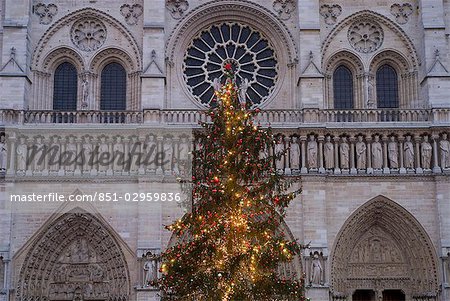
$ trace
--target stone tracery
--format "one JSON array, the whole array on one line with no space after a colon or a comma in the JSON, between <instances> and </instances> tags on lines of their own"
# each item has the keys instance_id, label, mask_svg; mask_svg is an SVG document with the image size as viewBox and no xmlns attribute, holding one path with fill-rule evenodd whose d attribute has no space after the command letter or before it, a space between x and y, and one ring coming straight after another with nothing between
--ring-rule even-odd
<instances>
[{"instance_id":1,"label":"stone tracery","mask_svg":"<svg viewBox=\"0 0 450 301\"><path fill-rule=\"evenodd\" d=\"M381 45L383 41L384 34L382 29L378 23L372 21L366 20L364 21L359 21L350 26L348 33L348 39L352 47L356 50L363 53L368 53L373 52L378 49Z\"/></svg>"},{"instance_id":2,"label":"stone tracery","mask_svg":"<svg viewBox=\"0 0 450 301\"><path fill-rule=\"evenodd\" d=\"M72 41L76 47L84 51L92 51L97 49L102 46L106 39L106 27L100 20L88 18L84 18L74 23L71 30L71 37Z\"/></svg>"}]
</instances>

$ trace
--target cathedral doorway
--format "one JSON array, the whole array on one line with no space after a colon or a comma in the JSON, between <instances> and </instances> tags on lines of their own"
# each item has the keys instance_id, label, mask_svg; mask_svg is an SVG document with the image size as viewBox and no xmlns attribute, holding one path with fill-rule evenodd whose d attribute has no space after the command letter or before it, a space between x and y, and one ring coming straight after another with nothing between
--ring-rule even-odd
<instances>
[{"instance_id":1,"label":"cathedral doorway","mask_svg":"<svg viewBox=\"0 0 450 301\"><path fill-rule=\"evenodd\" d=\"M61 215L43 229L39 235L34 239L25 256L20 272L17 287L16 300L38 300L61 301L84 300L94 301L109 300L125 301L129 300L130 290L130 278L125 256L119 243L102 221L93 215L78 208Z\"/></svg>"},{"instance_id":2,"label":"cathedral doorway","mask_svg":"<svg viewBox=\"0 0 450 301\"><path fill-rule=\"evenodd\" d=\"M338 234L331 257L331 290L334 300L344 297L348 300L359 301L373 301L377 300L390 301L419 300L437 300L438 288L438 273L437 258L435 250L429 237L417 220L405 209L396 203L384 197L380 196L363 205L350 216Z\"/></svg>"}]
</instances>

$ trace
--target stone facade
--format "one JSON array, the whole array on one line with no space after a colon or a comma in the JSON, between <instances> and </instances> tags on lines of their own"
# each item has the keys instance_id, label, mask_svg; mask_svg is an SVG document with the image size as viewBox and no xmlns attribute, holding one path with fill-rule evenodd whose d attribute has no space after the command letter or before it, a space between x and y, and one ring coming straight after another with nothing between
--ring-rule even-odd
<instances>
[{"instance_id":1,"label":"stone facade","mask_svg":"<svg viewBox=\"0 0 450 301\"><path fill-rule=\"evenodd\" d=\"M113 0L52 0L46 1L0 0L0 121L4 128L0 143L0 301L32 300L159 300L158 291L148 283L158 277L158 254L176 241L164 227L189 210L188 185L179 185L177 178L190 176L191 150L202 145L193 139L192 131L209 118L204 111L221 79L223 65L230 62L237 73L241 101L250 101L261 110L256 121L275 130L274 146L260 155L287 152L273 164L303 192L289 206L283 232L311 246L292 265L280 267L280 272L292 278L304 273L307 296L314 300L450 300L450 143L449 2L440 0L412 1L244 0L136 0L128 2ZM124 106L119 110L104 110L106 67L114 65L124 71L123 84L114 87L124 92ZM352 86L346 96L352 105L344 108L337 106L340 90L336 69L345 68ZM66 62L75 72L73 78L56 81L57 69ZM383 90L380 69L389 66L395 85ZM74 109L55 109L55 105L72 97ZM394 96L396 105L386 106L380 101L387 92ZM45 201L19 201L15 199L33 196L47 196ZM59 90L71 80L71 89ZM54 201L59 197L72 198L64 202ZM165 160L157 161L161 152Z\"/></svg>"}]
</instances>

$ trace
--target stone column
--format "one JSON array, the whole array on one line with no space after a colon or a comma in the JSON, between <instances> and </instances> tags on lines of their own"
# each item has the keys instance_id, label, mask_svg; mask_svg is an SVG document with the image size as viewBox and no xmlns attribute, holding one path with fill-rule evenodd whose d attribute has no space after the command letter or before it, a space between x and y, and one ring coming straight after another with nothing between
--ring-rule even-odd
<instances>
[{"instance_id":1,"label":"stone column","mask_svg":"<svg viewBox=\"0 0 450 301\"><path fill-rule=\"evenodd\" d=\"M335 167L334 174L341 174L341 172L339 164L339 145L340 137L334 137L333 140L335 144L334 147Z\"/></svg>"},{"instance_id":2,"label":"stone column","mask_svg":"<svg viewBox=\"0 0 450 301\"><path fill-rule=\"evenodd\" d=\"M319 162L318 160L319 166L319 173L325 173L323 154L323 146L324 136L320 135L319 137L318 135L318 139L319 145L318 143L319 151L318 149L319 158Z\"/></svg>"},{"instance_id":3,"label":"stone column","mask_svg":"<svg viewBox=\"0 0 450 301\"><path fill-rule=\"evenodd\" d=\"M433 141L433 173L441 173L442 171L439 165L438 152L438 147L437 142L439 138L439 135L432 135L431 137Z\"/></svg>"},{"instance_id":4,"label":"stone column","mask_svg":"<svg viewBox=\"0 0 450 301\"><path fill-rule=\"evenodd\" d=\"M423 169L421 166L420 146L420 144L422 139L420 136L416 135L414 136L415 146L415 161L416 173L423 173Z\"/></svg>"},{"instance_id":5,"label":"stone column","mask_svg":"<svg viewBox=\"0 0 450 301\"><path fill-rule=\"evenodd\" d=\"M389 174L390 172L390 170L388 164L388 137L385 135L384 134L381 138L383 145L383 173L385 174Z\"/></svg>"},{"instance_id":6,"label":"stone column","mask_svg":"<svg viewBox=\"0 0 450 301\"><path fill-rule=\"evenodd\" d=\"M173 169L174 173L178 175L180 173L179 168L179 148L180 138L178 137L176 137L172 139L173 145L173 160L174 164L173 165Z\"/></svg>"},{"instance_id":7,"label":"stone column","mask_svg":"<svg viewBox=\"0 0 450 301\"><path fill-rule=\"evenodd\" d=\"M162 136L158 136L157 139L157 154L158 162L155 162L157 166L156 167L156 174L161 175L163 174L162 163L161 165L160 155L158 155L163 153L163 143L164 139Z\"/></svg>"},{"instance_id":8,"label":"stone column","mask_svg":"<svg viewBox=\"0 0 450 301\"><path fill-rule=\"evenodd\" d=\"M350 159L349 157L350 163L350 174L357 174L357 170L355 164L356 159L355 152L355 144L356 138L353 136L352 135L349 139L350 147Z\"/></svg>"},{"instance_id":9,"label":"stone column","mask_svg":"<svg viewBox=\"0 0 450 301\"><path fill-rule=\"evenodd\" d=\"M10 157L9 164L9 169L7 166L6 173L6 174L11 176L15 175L16 169L15 165L16 159L16 145L17 139L14 134L14 136L12 136L8 137L8 141L10 142L8 148L10 152L9 157Z\"/></svg>"},{"instance_id":10,"label":"stone column","mask_svg":"<svg viewBox=\"0 0 450 301\"><path fill-rule=\"evenodd\" d=\"M301 173L307 173L308 171L307 167L306 166L306 143L307 137L305 136L300 136L301 148Z\"/></svg>"},{"instance_id":11,"label":"stone column","mask_svg":"<svg viewBox=\"0 0 450 301\"><path fill-rule=\"evenodd\" d=\"M404 157L403 142L405 138L403 137L398 137L399 145L399 164L400 166L399 170L400 174L405 174L406 172L406 170L404 166Z\"/></svg>"},{"instance_id":12,"label":"stone column","mask_svg":"<svg viewBox=\"0 0 450 301\"><path fill-rule=\"evenodd\" d=\"M366 139L366 144L367 150L366 148L367 156L367 172L368 174L372 174L373 173L372 162L372 155L371 146L372 138L371 136L367 136Z\"/></svg>"}]
</instances>

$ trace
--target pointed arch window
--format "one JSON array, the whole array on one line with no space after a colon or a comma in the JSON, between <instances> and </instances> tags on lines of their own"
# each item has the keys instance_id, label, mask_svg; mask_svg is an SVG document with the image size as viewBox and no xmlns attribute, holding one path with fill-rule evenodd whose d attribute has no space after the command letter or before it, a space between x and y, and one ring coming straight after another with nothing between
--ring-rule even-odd
<instances>
[{"instance_id":1,"label":"pointed arch window","mask_svg":"<svg viewBox=\"0 0 450 301\"><path fill-rule=\"evenodd\" d=\"M101 73L101 89L100 110L126 110L126 72L124 68L119 64L114 62L115 63L110 63L104 67Z\"/></svg>"},{"instance_id":2,"label":"pointed arch window","mask_svg":"<svg viewBox=\"0 0 450 301\"><path fill-rule=\"evenodd\" d=\"M397 73L394 68L387 64L382 66L377 70L376 75L377 106L379 108L399 108L398 91L398 78Z\"/></svg>"},{"instance_id":3,"label":"pointed arch window","mask_svg":"<svg viewBox=\"0 0 450 301\"><path fill-rule=\"evenodd\" d=\"M341 65L333 72L333 81L334 103L334 109L351 109L354 107L353 94L353 76L351 71L345 65Z\"/></svg>"},{"instance_id":4,"label":"pointed arch window","mask_svg":"<svg viewBox=\"0 0 450 301\"><path fill-rule=\"evenodd\" d=\"M64 62L57 67L54 74L53 102L53 110L66 111L75 111L77 108L77 71L74 65L68 62Z\"/></svg>"}]
</instances>

